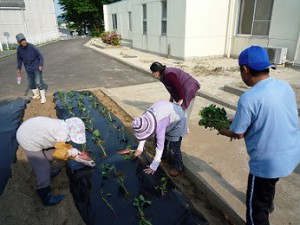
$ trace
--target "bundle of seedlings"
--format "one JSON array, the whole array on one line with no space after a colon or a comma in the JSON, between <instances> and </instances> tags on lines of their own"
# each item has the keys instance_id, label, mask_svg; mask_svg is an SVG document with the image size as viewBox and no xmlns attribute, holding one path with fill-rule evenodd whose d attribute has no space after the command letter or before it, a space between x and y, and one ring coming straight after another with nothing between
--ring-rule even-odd
<instances>
[{"instance_id":1,"label":"bundle of seedlings","mask_svg":"<svg viewBox=\"0 0 300 225\"><path fill-rule=\"evenodd\" d=\"M201 111L200 109L199 115L202 117L199 121L199 126L204 126L206 130L208 128L211 130L215 129L218 130L229 129L230 125L229 121L228 120L226 111L224 108L220 108L213 104L209 105L211 106L204 107Z\"/></svg>"}]
</instances>

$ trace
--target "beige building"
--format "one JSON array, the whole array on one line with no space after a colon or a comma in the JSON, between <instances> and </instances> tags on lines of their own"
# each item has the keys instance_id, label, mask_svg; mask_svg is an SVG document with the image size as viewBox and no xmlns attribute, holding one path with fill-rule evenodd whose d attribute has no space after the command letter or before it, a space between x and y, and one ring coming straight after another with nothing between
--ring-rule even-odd
<instances>
[{"instance_id":1,"label":"beige building","mask_svg":"<svg viewBox=\"0 0 300 225\"><path fill-rule=\"evenodd\" d=\"M240 52L247 47L253 45L260 45L267 48L271 59L275 64L280 64L286 61L295 64L300 64L300 40L300 0L294 0L204 0L125 0L110 4L104 6L104 11L105 29L108 31L115 30L119 32L124 40L131 41L133 48L137 49L184 59L195 57L214 57L218 56L237 57Z\"/></svg>"}]
</instances>

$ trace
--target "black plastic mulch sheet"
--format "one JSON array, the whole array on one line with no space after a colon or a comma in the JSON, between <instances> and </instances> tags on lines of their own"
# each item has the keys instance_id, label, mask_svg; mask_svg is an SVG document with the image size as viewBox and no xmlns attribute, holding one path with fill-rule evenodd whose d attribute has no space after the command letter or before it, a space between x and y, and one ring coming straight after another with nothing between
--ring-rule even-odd
<instances>
[{"instance_id":1,"label":"black plastic mulch sheet","mask_svg":"<svg viewBox=\"0 0 300 225\"><path fill-rule=\"evenodd\" d=\"M26 105L29 101L28 99L23 99L19 98L12 101L4 101L0 102L0 195L2 194L5 187L8 181L11 176L11 172L10 165L16 161L16 151L18 147L18 143L16 139L16 132L23 118Z\"/></svg>"},{"instance_id":2,"label":"black plastic mulch sheet","mask_svg":"<svg viewBox=\"0 0 300 225\"><path fill-rule=\"evenodd\" d=\"M68 161L69 165L70 188L79 211L84 221L89 225L176 225L185 225L208 224L205 218L201 215L193 211L182 193L178 191L160 168L156 172L154 175L147 175L142 171L149 164L146 160L134 159L125 159L123 155L118 155L116 152L127 148L136 149L136 144L133 139L126 131L122 122L103 106L91 92L72 92L55 92L54 97L58 119L66 119L74 116L82 118L86 125L87 142L85 149L96 163L96 167L92 168L83 167L81 164L71 160ZM80 149L84 146L78 146L73 143L73 146Z\"/></svg>"}]
</instances>

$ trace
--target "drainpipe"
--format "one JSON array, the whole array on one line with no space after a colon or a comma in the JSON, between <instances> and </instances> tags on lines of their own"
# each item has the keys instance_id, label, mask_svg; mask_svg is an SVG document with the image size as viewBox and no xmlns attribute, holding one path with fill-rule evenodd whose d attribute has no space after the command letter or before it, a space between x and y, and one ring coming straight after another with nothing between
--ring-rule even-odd
<instances>
[{"instance_id":1,"label":"drainpipe","mask_svg":"<svg viewBox=\"0 0 300 225\"><path fill-rule=\"evenodd\" d=\"M294 66L299 50L300 40L300 31L299 34L296 48L294 58L292 66L293 65Z\"/></svg>"},{"instance_id":2,"label":"drainpipe","mask_svg":"<svg viewBox=\"0 0 300 225\"><path fill-rule=\"evenodd\" d=\"M232 36L233 31L232 30L233 28L234 18L235 0L229 0L229 5L228 22L227 34L226 45L226 57L229 58L230 58L231 54Z\"/></svg>"}]
</instances>

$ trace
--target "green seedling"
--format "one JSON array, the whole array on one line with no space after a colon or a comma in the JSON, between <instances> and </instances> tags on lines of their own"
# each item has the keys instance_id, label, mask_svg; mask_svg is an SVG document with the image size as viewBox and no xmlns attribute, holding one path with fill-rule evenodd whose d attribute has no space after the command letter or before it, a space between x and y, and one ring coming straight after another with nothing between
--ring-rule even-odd
<instances>
[{"instance_id":1,"label":"green seedling","mask_svg":"<svg viewBox=\"0 0 300 225\"><path fill-rule=\"evenodd\" d=\"M61 91L59 91L58 94L59 99L62 100L63 100L64 96L64 93Z\"/></svg>"},{"instance_id":2,"label":"green seedling","mask_svg":"<svg viewBox=\"0 0 300 225\"><path fill-rule=\"evenodd\" d=\"M199 120L199 125L205 127L205 129L208 128L212 130L214 129L219 130L225 129L229 129L230 125L230 123L228 122L226 110L223 108L215 107L217 106L213 104L209 106L202 109L199 113L199 115L203 118Z\"/></svg>"},{"instance_id":3,"label":"green seedling","mask_svg":"<svg viewBox=\"0 0 300 225\"><path fill-rule=\"evenodd\" d=\"M82 99L78 98L77 104L79 108L80 109L84 107L84 103L83 103Z\"/></svg>"},{"instance_id":4,"label":"green seedling","mask_svg":"<svg viewBox=\"0 0 300 225\"><path fill-rule=\"evenodd\" d=\"M73 98L76 94L75 95L75 91L71 91L67 93L67 95L69 98Z\"/></svg>"},{"instance_id":5,"label":"green seedling","mask_svg":"<svg viewBox=\"0 0 300 225\"><path fill-rule=\"evenodd\" d=\"M136 159L136 156L135 156L133 151L130 151L129 154L125 155L124 158L126 160L132 160Z\"/></svg>"},{"instance_id":6,"label":"green seedling","mask_svg":"<svg viewBox=\"0 0 300 225\"><path fill-rule=\"evenodd\" d=\"M160 180L160 184L154 188L157 190L159 189L161 193L162 197L163 196L167 193L167 179L166 177L162 177Z\"/></svg>"},{"instance_id":7,"label":"green seedling","mask_svg":"<svg viewBox=\"0 0 300 225\"><path fill-rule=\"evenodd\" d=\"M112 171L114 171L114 173L116 173L116 169L115 165L107 163L102 163L101 166L102 171L101 172L103 178L106 179L108 178L108 174Z\"/></svg>"},{"instance_id":8,"label":"green seedling","mask_svg":"<svg viewBox=\"0 0 300 225\"><path fill-rule=\"evenodd\" d=\"M82 96L91 96L91 92L89 91L81 91L80 94Z\"/></svg>"},{"instance_id":9,"label":"green seedling","mask_svg":"<svg viewBox=\"0 0 300 225\"><path fill-rule=\"evenodd\" d=\"M100 138L100 133L98 129L97 129L93 131L93 135L92 140L99 148L100 146L101 151L102 150L104 157L108 157L108 155L105 150L103 146L102 147L102 142L103 142Z\"/></svg>"},{"instance_id":10,"label":"green seedling","mask_svg":"<svg viewBox=\"0 0 300 225\"><path fill-rule=\"evenodd\" d=\"M96 137L100 137L100 133L98 129L96 129L95 131L94 129L93 135Z\"/></svg>"},{"instance_id":11,"label":"green seedling","mask_svg":"<svg viewBox=\"0 0 300 225\"><path fill-rule=\"evenodd\" d=\"M152 202L148 200L145 199L143 195L138 196L140 197L134 199L133 204L138 210L139 212L140 221L139 219L139 225L152 225L152 224L150 220L145 218L144 207L152 204Z\"/></svg>"},{"instance_id":12,"label":"green seedling","mask_svg":"<svg viewBox=\"0 0 300 225\"><path fill-rule=\"evenodd\" d=\"M81 117L81 118L84 122L87 130L90 132L92 132L94 129L92 120L93 122L93 119L88 116L84 116L86 117Z\"/></svg>"},{"instance_id":13,"label":"green seedling","mask_svg":"<svg viewBox=\"0 0 300 225\"><path fill-rule=\"evenodd\" d=\"M114 211L113 207L107 200L104 196L103 190L101 188L100 195L102 199L110 210L111 210L116 218L117 219L118 219L118 215L117 217L115 210ZM109 195L108 193L107 197Z\"/></svg>"},{"instance_id":14,"label":"green seedling","mask_svg":"<svg viewBox=\"0 0 300 225\"><path fill-rule=\"evenodd\" d=\"M111 123L113 120L111 116L111 112L109 110L108 112L108 116Z\"/></svg>"},{"instance_id":15,"label":"green seedling","mask_svg":"<svg viewBox=\"0 0 300 225\"><path fill-rule=\"evenodd\" d=\"M129 191L127 190L124 180L124 174L123 176L119 175L121 176L117 176L116 179L118 180L118 184L119 183L121 188L124 193L124 195L126 198L130 198L130 196L131 196Z\"/></svg>"}]
</instances>

